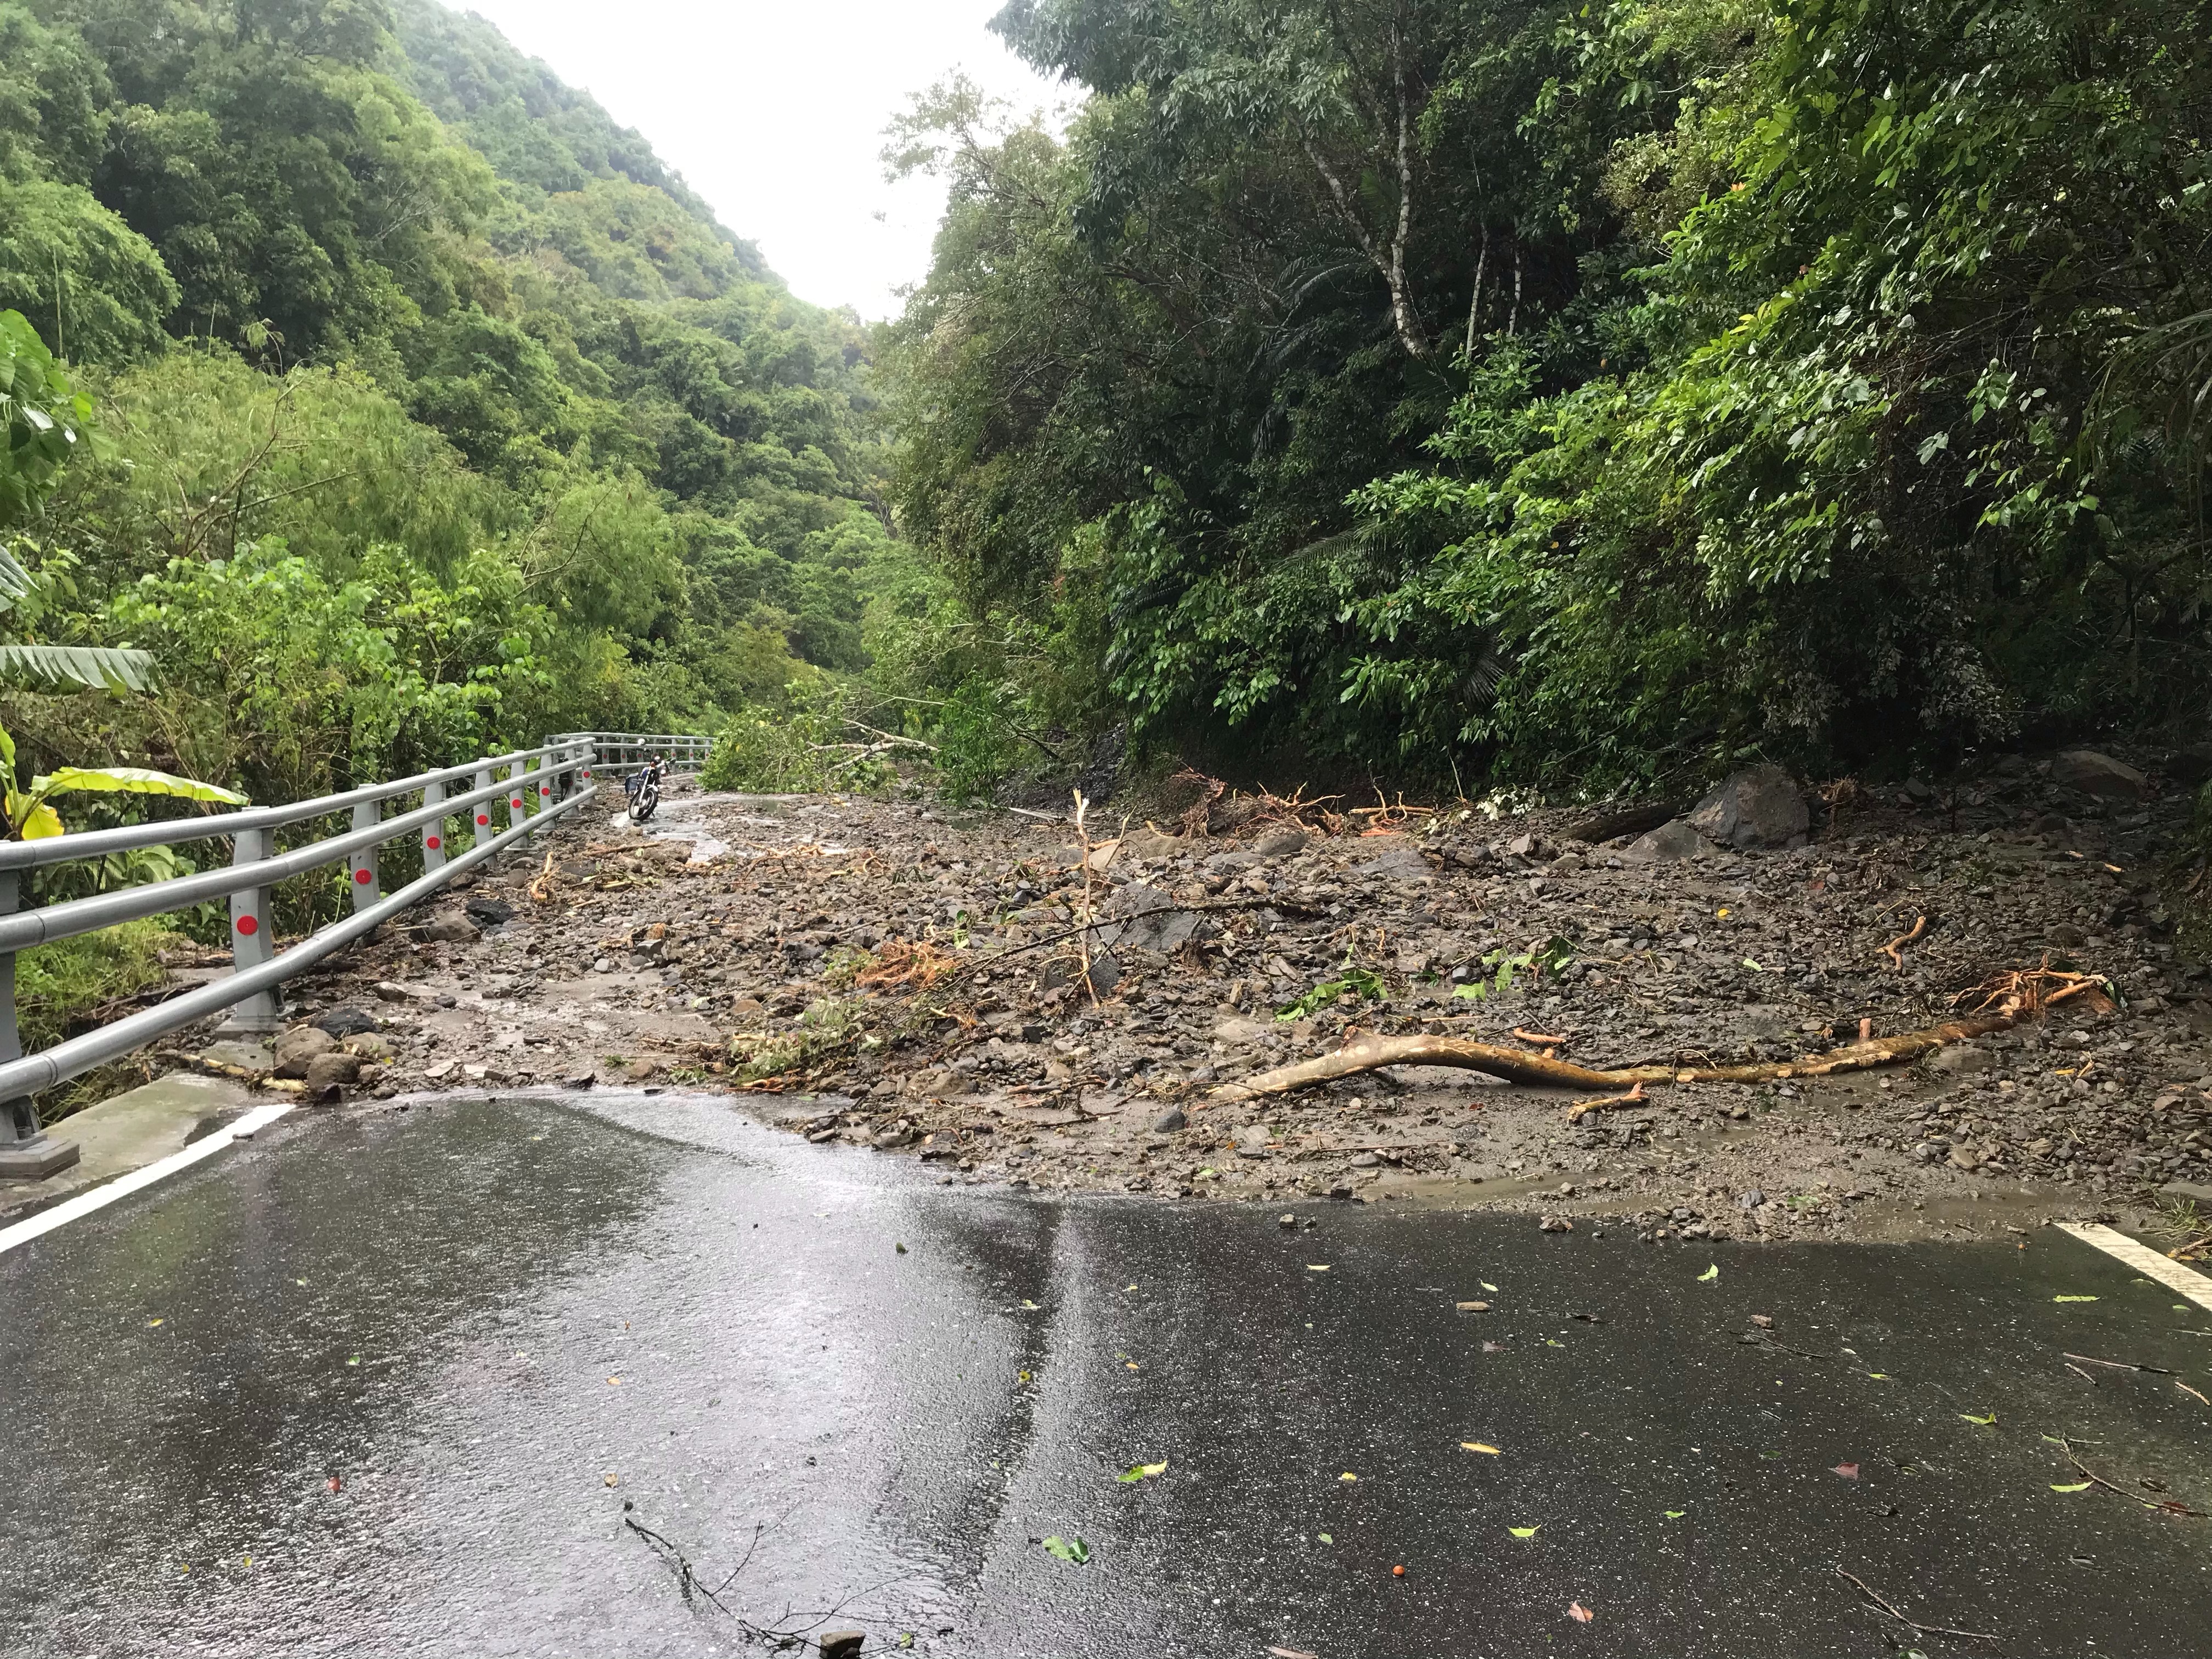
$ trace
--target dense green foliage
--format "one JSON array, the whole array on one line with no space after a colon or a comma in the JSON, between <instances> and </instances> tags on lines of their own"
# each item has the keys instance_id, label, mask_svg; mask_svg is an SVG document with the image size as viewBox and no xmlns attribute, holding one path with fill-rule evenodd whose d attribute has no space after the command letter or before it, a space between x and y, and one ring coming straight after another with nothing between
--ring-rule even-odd
<instances>
[{"instance_id":1,"label":"dense green foliage","mask_svg":"<svg viewBox=\"0 0 2212 1659\"><path fill-rule=\"evenodd\" d=\"M1341 770L1588 787L1707 771L1754 750L1814 768L1877 765L2044 731L2201 732L2211 690L2200 404L2212 366L2211 34L2203 7L2170 0L1012 0L995 26L1027 58L1090 93L1066 139L1002 120L957 82L919 100L889 159L945 173L953 192L931 275L894 331L900 514L954 579L985 660L938 676L938 696L976 696L1002 730L1127 717L1163 741L1243 764L1297 756Z\"/></svg>"},{"instance_id":2,"label":"dense green foliage","mask_svg":"<svg viewBox=\"0 0 2212 1659\"><path fill-rule=\"evenodd\" d=\"M878 588L908 580L889 531L866 339L855 321L800 303L631 132L512 48L486 23L406 0L0 0L0 385L9 447L0 474L0 529L36 584L9 619L32 641L150 650L164 687L158 700L10 696L4 714L39 769L64 760L150 760L278 799L584 726L697 728L864 665L864 612Z\"/></svg>"}]
</instances>

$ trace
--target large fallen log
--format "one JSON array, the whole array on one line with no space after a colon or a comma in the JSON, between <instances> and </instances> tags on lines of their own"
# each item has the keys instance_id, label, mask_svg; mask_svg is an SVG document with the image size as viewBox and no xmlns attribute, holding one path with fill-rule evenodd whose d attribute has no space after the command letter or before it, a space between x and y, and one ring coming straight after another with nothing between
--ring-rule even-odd
<instances>
[{"instance_id":1,"label":"large fallen log","mask_svg":"<svg viewBox=\"0 0 2212 1659\"><path fill-rule=\"evenodd\" d=\"M1241 1082L1223 1084L1209 1092L1209 1102L1231 1103L1287 1092L1308 1085L1393 1066L1437 1066L1478 1071L1510 1083L1559 1088L1627 1090L1637 1085L1699 1083L1746 1085L1833 1075L1913 1060L1942 1046L1970 1041L2013 1025L2069 997L2100 994L2104 981L2095 976L2055 974L2047 969L2007 975L2004 987L1991 989L1990 1011L1919 1030L1865 1041L1789 1061L1702 1067L1646 1065L1599 1071L1542 1054L1467 1039L1437 1036L1364 1036L1333 1054L1268 1071Z\"/></svg>"}]
</instances>

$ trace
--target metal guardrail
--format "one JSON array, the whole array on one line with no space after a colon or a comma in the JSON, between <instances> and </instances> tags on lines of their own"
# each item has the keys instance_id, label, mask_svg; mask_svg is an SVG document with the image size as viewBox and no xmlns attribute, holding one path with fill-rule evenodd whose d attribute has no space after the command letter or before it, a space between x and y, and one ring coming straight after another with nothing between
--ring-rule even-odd
<instances>
[{"instance_id":1,"label":"metal guardrail","mask_svg":"<svg viewBox=\"0 0 2212 1659\"><path fill-rule=\"evenodd\" d=\"M596 793L593 769L622 775L662 756L676 771L703 765L712 740L684 735L592 732L559 734L538 747L302 802L0 845L0 1176L41 1177L76 1161L76 1149L43 1133L33 1097L228 1006L235 1009L228 1028L264 1033L282 1025L274 988L445 887L454 877L580 807ZM21 1050L15 1006L15 953L33 945L186 908L220 897L229 900L233 969L228 976L27 1056ZM23 911L18 908L23 870L100 858L114 853L227 837L234 845L230 866ZM278 881L337 864L350 870L353 914L276 952L270 921L270 890ZM381 891L378 848L411 835L420 848L423 874L389 896ZM351 814L351 829L281 854L273 848L276 830L337 812ZM453 820L462 820L468 850L454 852L449 835ZM387 817L386 803L412 797L421 803Z\"/></svg>"},{"instance_id":2,"label":"metal guardrail","mask_svg":"<svg viewBox=\"0 0 2212 1659\"><path fill-rule=\"evenodd\" d=\"M672 772L695 772L702 768L711 750L713 738L682 734L641 734L597 732L560 734L547 740L552 744L591 744L598 755L600 770L617 776L640 769L654 757L666 759Z\"/></svg>"}]
</instances>

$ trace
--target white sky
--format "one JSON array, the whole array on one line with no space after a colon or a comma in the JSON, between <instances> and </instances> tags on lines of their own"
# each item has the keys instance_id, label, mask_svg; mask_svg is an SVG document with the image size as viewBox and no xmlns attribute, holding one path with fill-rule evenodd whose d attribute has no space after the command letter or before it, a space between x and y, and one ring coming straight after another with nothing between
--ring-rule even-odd
<instances>
[{"instance_id":1,"label":"white sky","mask_svg":"<svg viewBox=\"0 0 2212 1659\"><path fill-rule=\"evenodd\" d=\"M588 89L620 124L636 128L738 235L752 240L799 296L829 307L849 304L871 320L897 313L896 289L924 276L944 193L933 179L886 185L878 158L884 125L919 92L956 67L1024 112L1068 102L1068 91L1036 76L984 28L1001 0L446 0L493 21L525 54L544 59L567 84Z\"/></svg>"}]
</instances>

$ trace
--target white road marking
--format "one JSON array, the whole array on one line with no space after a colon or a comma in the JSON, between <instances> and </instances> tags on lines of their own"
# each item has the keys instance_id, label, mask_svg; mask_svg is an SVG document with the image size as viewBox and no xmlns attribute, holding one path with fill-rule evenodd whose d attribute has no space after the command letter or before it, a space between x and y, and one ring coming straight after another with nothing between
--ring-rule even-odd
<instances>
[{"instance_id":1,"label":"white road marking","mask_svg":"<svg viewBox=\"0 0 2212 1659\"><path fill-rule=\"evenodd\" d=\"M2094 1224L2058 1223L2059 1229L2105 1252L2133 1268L2205 1308L2212 1310L2212 1279L2108 1226Z\"/></svg>"},{"instance_id":2,"label":"white road marking","mask_svg":"<svg viewBox=\"0 0 2212 1659\"><path fill-rule=\"evenodd\" d=\"M0 1255L18 1247L209 1158L240 1139L246 1139L293 1109L295 1102L283 1101L255 1108L228 1126L210 1133L174 1154L73 1197L22 1222L0 1229Z\"/></svg>"}]
</instances>

